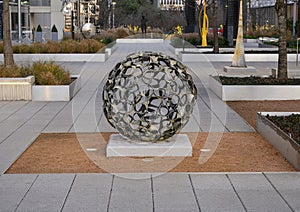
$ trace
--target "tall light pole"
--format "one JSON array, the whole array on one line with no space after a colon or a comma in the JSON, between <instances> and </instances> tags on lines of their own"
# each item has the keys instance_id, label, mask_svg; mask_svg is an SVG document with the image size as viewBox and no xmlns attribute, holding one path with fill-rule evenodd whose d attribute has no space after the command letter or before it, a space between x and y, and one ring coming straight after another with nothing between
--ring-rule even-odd
<instances>
[{"instance_id":1,"label":"tall light pole","mask_svg":"<svg viewBox=\"0 0 300 212\"><path fill-rule=\"evenodd\" d=\"M22 28L21 23L21 0L18 0L18 42L21 43L22 37L22 31L21 26Z\"/></svg>"},{"instance_id":2,"label":"tall light pole","mask_svg":"<svg viewBox=\"0 0 300 212\"><path fill-rule=\"evenodd\" d=\"M296 23L297 19L296 15L297 9L297 0L294 0L293 9L293 32L292 30L293 34L293 37L295 37L296 33L296 28L295 30L296 26Z\"/></svg>"},{"instance_id":3,"label":"tall light pole","mask_svg":"<svg viewBox=\"0 0 300 212\"><path fill-rule=\"evenodd\" d=\"M113 1L112 4L112 11L113 9L112 18L112 28L115 28L115 12L114 14L116 2Z\"/></svg>"}]
</instances>

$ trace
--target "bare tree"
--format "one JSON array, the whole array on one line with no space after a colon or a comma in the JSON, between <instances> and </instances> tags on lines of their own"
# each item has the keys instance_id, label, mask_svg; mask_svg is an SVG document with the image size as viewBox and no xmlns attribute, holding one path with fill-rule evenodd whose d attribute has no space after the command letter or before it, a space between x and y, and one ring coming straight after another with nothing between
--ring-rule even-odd
<instances>
[{"instance_id":1,"label":"bare tree","mask_svg":"<svg viewBox=\"0 0 300 212\"><path fill-rule=\"evenodd\" d=\"M4 66L8 68L10 68L14 66L13 50L12 47L11 37L10 18L9 4L9 0L3 0L2 22L3 32L3 45L4 51L3 49L4 55Z\"/></svg>"},{"instance_id":2,"label":"bare tree","mask_svg":"<svg viewBox=\"0 0 300 212\"><path fill-rule=\"evenodd\" d=\"M287 78L287 46L286 42L287 36L286 37L287 30L286 13L285 0L276 0L275 8L276 8L278 18L279 38L279 47L278 66L278 78Z\"/></svg>"}]
</instances>

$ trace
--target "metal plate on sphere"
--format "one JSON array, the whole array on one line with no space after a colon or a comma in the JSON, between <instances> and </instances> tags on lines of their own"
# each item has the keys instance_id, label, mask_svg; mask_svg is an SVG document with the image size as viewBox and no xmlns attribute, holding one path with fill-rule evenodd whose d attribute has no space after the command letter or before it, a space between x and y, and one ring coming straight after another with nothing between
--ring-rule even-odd
<instances>
[{"instance_id":1,"label":"metal plate on sphere","mask_svg":"<svg viewBox=\"0 0 300 212\"><path fill-rule=\"evenodd\" d=\"M192 156L192 146L190 140L186 134L177 134L170 138L164 141L155 143L147 142L132 142L126 139L119 134L114 134L110 136L110 138L106 150L106 156L109 157L165 157L172 156L172 157L176 156L183 157Z\"/></svg>"}]
</instances>

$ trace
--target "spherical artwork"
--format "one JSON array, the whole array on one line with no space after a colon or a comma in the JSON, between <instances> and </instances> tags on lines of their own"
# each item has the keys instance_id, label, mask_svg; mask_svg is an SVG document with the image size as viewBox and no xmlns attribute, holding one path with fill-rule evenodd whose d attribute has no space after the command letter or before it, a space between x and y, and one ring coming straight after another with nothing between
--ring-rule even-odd
<instances>
[{"instance_id":1,"label":"spherical artwork","mask_svg":"<svg viewBox=\"0 0 300 212\"><path fill-rule=\"evenodd\" d=\"M160 53L148 52L142 52L127 56L126 59L116 65L110 73L107 81L103 89L104 113L109 123L124 137L132 141L151 142L155 142L164 140L179 132L187 123L193 111L197 96L197 90L194 84L191 76L186 72L187 68L176 60Z\"/></svg>"},{"instance_id":2,"label":"spherical artwork","mask_svg":"<svg viewBox=\"0 0 300 212\"><path fill-rule=\"evenodd\" d=\"M96 31L96 28L94 24L90 23L87 23L83 25L81 30L84 37L86 38L90 38L95 35Z\"/></svg>"}]
</instances>

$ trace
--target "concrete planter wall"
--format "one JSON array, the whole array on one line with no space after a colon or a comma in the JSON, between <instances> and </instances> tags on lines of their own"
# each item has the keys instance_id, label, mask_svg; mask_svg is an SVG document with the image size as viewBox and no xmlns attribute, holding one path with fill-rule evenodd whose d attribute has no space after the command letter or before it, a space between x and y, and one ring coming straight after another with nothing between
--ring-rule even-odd
<instances>
[{"instance_id":1,"label":"concrete planter wall","mask_svg":"<svg viewBox=\"0 0 300 212\"><path fill-rule=\"evenodd\" d=\"M31 87L35 80L34 76L28 76L30 77L22 78L0 78L0 100L5 100L9 101L18 100L31 100L32 97L31 92Z\"/></svg>"},{"instance_id":2,"label":"concrete planter wall","mask_svg":"<svg viewBox=\"0 0 300 212\"><path fill-rule=\"evenodd\" d=\"M187 54L191 55L193 53L199 53L208 52L212 52L213 48L207 47L209 48L195 48L197 47L192 48L188 47L190 48L175 48L174 46L170 45L169 44L169 49L172 53L176 55L183 54ZM182 52L187 52L185 53L180 53Z\"/></svg>"},{"instance_id":3,"label":"concrete planter wall","mask_svg":"<svg viewBox=\"0 0 300 212\"><path fill-rule=\"evenodd\" d=\"M71 62L80 62L84 61L97 62L104 62L106 61L108 57L108 52L103 52L105 53L85 54L14 54L14 58L16 62L20 62L37 61L53 61L62 62L66 61ZM1 54L0 57L0 62L3 62L4 60L3 54Z\"/></svg>"},{"instance_id":4,"label":"concrete planter wall","mask_svg":"<svg viewBox=\"0 0 300 212\"><path fill-rule=\"evenodd\" d=\"M272 122L265 117L268 114L272 116L274 115L281 116L285 116L293 114L291 112L287 113L271 112L264 112L262 113L258 113L257 116L257 128L258 132L284 156L294 167L297 171L300 171L300 145L292 139L284 132L280 129Z\"/></svg>"},{"instance_id":5,"label":"concrete planter wall","mask_svg":"<svg viewBox=\"0 0 300 212\"><path fill-rule=\"evenodd\" d=\"M300 100L300 85L223 85L217 80L211 76L209 78L209 87L218 97L224 101L249 101L270 100Z\"/></svg>"},{"instance_id":6,"label":"concrete planter wall","mask_svg":"<svg viewBox=\"0 0 300 212\"><path fill-rule=\"evenodd\" d=\"M145 39L141 39L137 38L138 39L133 39L121 38L123 39L118 39L117 38L116 43L126 43L126 44L130 43L128 44L133 43L164 43L164 40L162 39L149 38Z\"/></svg>"},{"instance_id":7,"label":"concrete planter wall","mask_svg":"<svg viewBox=\"0 0 300 212\"><path fill-rule=\"evenodd\" d=\"M70 101L74 96L80 89L81 85L80 76L78 75L72 75L71 77L76 79L69 85L33 85L32 88L32 100L35 101Z\"/></svg>"},{"instance_id":8,"label":"concrete planter wall","mask_svg":"<svg viewBox=\"0 0 300 212\"><path fill-rule=\"evenodd\" d=\"M181 61L186 62L208 62L206 61L215 62L228 62L228 65L230 65L232 61L233 55L234 54L209 54L195 53L183 52L179 52L178 56ZM245 60L248 62L264 62L268 61L269 62L277 62L278 60L278 54L272 54L274 53L270 54L245 54ZM296 62L296 54L289 54L288 53L287 58L289 62ZM260 51L264 51L265 49L260 47Z\"/></svg>"},{"instance_id":9,"label":"concrete planter wall","mask_svg":"<svg viewBox=\"0 0 300 212\"><path fill-rule=\"evenodd\" d=\"M110 55L117 49L117 45L113 45L113 46L108 47L105 49L105 53L106 52L108 56L112 56Z\"/></svg>"}]
</instances>

